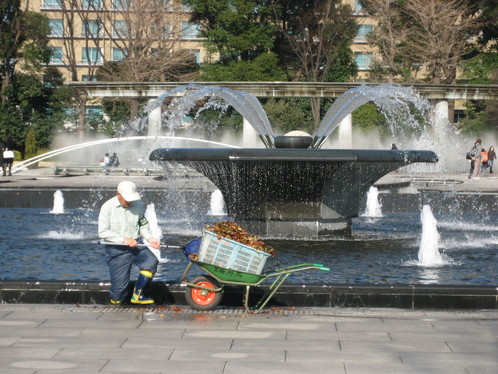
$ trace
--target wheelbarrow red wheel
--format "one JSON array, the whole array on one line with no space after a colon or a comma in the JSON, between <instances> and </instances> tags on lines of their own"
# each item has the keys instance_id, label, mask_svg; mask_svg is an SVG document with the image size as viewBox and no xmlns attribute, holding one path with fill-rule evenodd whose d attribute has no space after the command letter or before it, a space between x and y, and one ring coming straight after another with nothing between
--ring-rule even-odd
<instances>
[{"instance_id":1,"label":"wheelbarrow red wheel","mask_svg":"<svg viewBox=\"0 0 498 374\"><path fill-rule=\"evenodd\" d=\"M221 300L222 296L222 291L212 291L192 286L188 286L186 290L186 299L189 305L193 307L194 309L204 311L210 310L214 308L218 305ZM220 286L218 282L213 278L209 276L196 276L190 283L194 285L203 287L211 289L218 289Z\"/></svg>"}]
</instances>

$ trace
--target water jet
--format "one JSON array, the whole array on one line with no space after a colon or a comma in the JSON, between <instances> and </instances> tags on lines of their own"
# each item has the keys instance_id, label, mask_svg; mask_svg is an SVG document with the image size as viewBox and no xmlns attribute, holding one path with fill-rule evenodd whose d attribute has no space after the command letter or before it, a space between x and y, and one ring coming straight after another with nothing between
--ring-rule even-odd
<instances>
[{"instance_id":1,"label":"water jet","mask_svg":"<svg viewBox=\"0 0 498 374\"><path fill-rule=\"evenodd\" d=\"M50 213L55 214L63 214L64 212L64 199L62 191L58 190L54 193L54 199L53 208L50 212Z\"/></svg>"}]
</instances>

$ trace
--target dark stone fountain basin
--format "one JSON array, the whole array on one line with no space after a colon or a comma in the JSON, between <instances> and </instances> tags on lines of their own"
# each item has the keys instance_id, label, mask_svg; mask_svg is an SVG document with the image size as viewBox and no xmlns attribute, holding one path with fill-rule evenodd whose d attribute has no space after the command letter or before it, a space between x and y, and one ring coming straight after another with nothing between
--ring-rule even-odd
<instances>
[{"instance_id":1,"label":"dark stone fountain basin","mask_svg":"<svg viewBox=\"0 0 498 374\"><path fill-rule=\"evenodd\" d=\"M213 182L222 193L229 215L251 231L265 237L321 237L333 235L342 235L350 233L351 218L359 215L360 202L370 187L384 175L405 165L417 162L437 162L437 155L431 151L345 150L341 149L260 149L166 148L153 150L149 160L162 163L177 162L201 173Z\"/></svg>"}]
</instances>

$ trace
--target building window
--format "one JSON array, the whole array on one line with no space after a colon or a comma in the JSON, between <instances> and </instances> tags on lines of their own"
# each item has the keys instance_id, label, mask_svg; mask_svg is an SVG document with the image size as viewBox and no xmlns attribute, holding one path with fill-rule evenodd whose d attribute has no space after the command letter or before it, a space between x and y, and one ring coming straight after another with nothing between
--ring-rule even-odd
<instances>
[{"instance_id":1,"label":"building window","mask_svg":"<svg viewBox=\"0 0 498 374\"><path fill-rule=\"evenodd\" d=\"M97 81L97 77L94 75L82 75L82 79L81 80L85 82L88 81Z\"/></svg>"},{"instance_id":2,"label":"building window","mask_svg":"<svg viewBox=\"0 0 498 374\"><path fill-rule=\"evenodd\" d=\"M112 0L112 3L113 9L117 10L121 10L128 9L129 7L129 0Z\"/></svg>"},{"instance_id":3,"label":"building window","mask_svg":"<svg viewBox=\"0 0 498 374\"><path fill-rule=\"evenodd\" d=\"M356 53L355 54L355 61L359 70L368 70L372 61L373 54L368 52L358 52Z\"/></svg>"},{"instance_id":4,"label":"building window","mask_svg":"<svg viewBox=\"0 0 498 374\"><path fill-rule=\"evenodd\" d=\"M181 5L182 10L186 12L190 12L191 10L190 6L186 5L182 0L182 7Z\"/></svg>"},{"instance_id":5,"label":"building window","mask_svg":"<svg viewBox=\"0 0 498 374\"><path fill-rule=\"evenodd\" d=\"M189 50L194 56L197 63L200 64L201 62L200 50L198 49L193 49Z\"/></svg>"},{"instance_id":6,"label":"building window","mask_svg":"<svg viewBox=\"0 0 498 374\"><path fill-rule=\"evenodd\" d=\"M112 60L115 61L120 61L124 60L125 56L125 52L122 49L118 48L112 48Z\"/></svg>"},{"instance_id":7,"label":"building window","mask_svg":"<svg viewBox=\"0 0 498 374\"><path fill-rule=\"evenodd\" d=\"M172 26L173 25L168 24L163 26L162 34L162 38L165 39L169 39L173 37Z\"/></svg>"},{"instance_id":8,"label":"building window","mask_svg":"<svg viewBox=\"0 0 498 374\"><path fill-rule=\"evenodd\" d=\"M101 106L97 106L93 105L95 106L86 106L85 109L85 117L87 121L92 122L97 122L101 123L103 120L103 111Z\"/></svg>"},{"instance_id":9,"label":"building window","mask_svg":"<svg viewBox=\"0 0 498 374\"><path fill-rule=\"evenodd\" d=\"M165 24L167 25L151 25L152 37L156 39L161 40L171 39L173 36L172 30L172 26L169 24Z\"/></svg>"},{"instance_id":10,"label":"building window","mask_svg":"<svg viewBox=\"0 0 498 374\"><path fill-rule=\"evenodd\" d=\"M61 4L61 0L42 0L41 8L44 9L60 9L62 8Z\"/></svg>"},{"instance_id":11,"label":"building window","mask_svg":"<svg viewBox=\"0 0 498 374\"><path fill-rule=\"evenodd\" d=\"M63 27L63 20L61 19L49 19L50 34L48 35L53 36L59 37L63 36L64 32Z\"/></svg>"},{"instance_id":12,"label":"building window","mask_svg":"<svg viewBox=\"0 0 498 374\"><path fill-rule=\"evenodd\" d=\"M358 32L358 33L354 41L354 42L359 43L366 43L368 34L372 32L373 30L373 25L359 25Z\"/></svg>"},{"instance_id":13,"label":"building window","mask_svg":"<svg viewBox=\"0 0 498 374\"><path fill-rule=\"evenodd\" d=\"M460 122L466 118L466 115L465 110L459 109L455 109L454 112L454 119L453 123L457 123Z\"/></svg>"},{"instance_id":14,"label":"building window","mask_svg":"<svg viewBox=\"0 0 498 374\"><path fill-rule=\"evenodd\" d=\"M98 65L103 63L103 56L101 52L98 48L92 47L83 47L82 50L82 62L83 64L87 64Z\"/></svg>"},{"instance_id":15,"label":"building window","mask_svg":"<svg viewBox=\"0 0 498 374\"><path fill-rule=\"evenodd\" d=\"M190 39L194 38L198 38L200 34L198 25L190 22L182 22L181 31L182 38Z\"/></svg>"},{"instance_id":16,"label":"building window","mask_svg":"<svg viewBox=\"0 0 498 374\"><path fill-rule=\"evenodd\" d=\"M101 9L102 7L102 0L81 0L82 8L85 9L89 10L96 9Z\"/></svg>"},{"instance_id":17,"label":"building window","mask_svg":"<svg viewBox=\"0 0 498 374\"><path fill-rule=\"evenodd\" d=\"M51 55L49 63L52 64L62 64L63 62L63 54L62 47L49 47L51 51Z\"/></svg>"},{"instance_id":18,"label":"building window","mask_svg":"<svg viewBox=\"0 0 498 374\"><path fill-rule=\"evenodd\" d=\"M82 36L89 37L99 37L101 33L102 28L102 24L100 21L96 20L87 20L83 22L82 27Z\"/></svg>"},{"instance_id":19,"label":"building window","mask_svg":"<svg viewBox=\"0 0 498 374\"><path fill-rule=\"evenodd\" d=\"M126 22L123 20L115 20L114 22L113 20L112 36L116 38L126 38L127 33L127 29Z\"/></svg>"},{"instance_id":20,"label":"building window","mask_svg":"<svg viewBox=\"0 0 498 374\"><path fill-rule=\"evenodd\" d=\"M360 0L355 0L354 3L354 9L353 13L356 14L358 14L362 12L362 8L363 8L361 3Z\"/></svg>"}]
</instances>

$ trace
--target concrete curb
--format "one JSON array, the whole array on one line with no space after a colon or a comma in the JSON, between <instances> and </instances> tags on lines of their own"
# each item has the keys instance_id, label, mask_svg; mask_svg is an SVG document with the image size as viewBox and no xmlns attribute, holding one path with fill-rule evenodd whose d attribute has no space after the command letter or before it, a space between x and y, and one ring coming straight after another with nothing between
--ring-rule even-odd
<instances>
[{"instance_id":1,"label":"concrete curb","mask_svg":"<svg viewBox=\"0 0 498 374\"><path fill-rule=\"evenodd\" d=\"M313 284L292 284L281 286L267 306L282 307L366 307L370 308L435 309L498 309L498 288L494 286L451 286L429 285L377 285ZM104 304L108 303L109 282L57 281L40 281L2 280L0 284L0 303L63 304ZM153 282L149 290L157 305L187 305L185 298L186 285L174 282ZM225 286L220 306L229 307L241 307L243 303L244 286ZM250 305L254 305L267 289L269 285L251 286ZM130 284L130 296L134 285Z\"/></svg>"}]
</instances>

